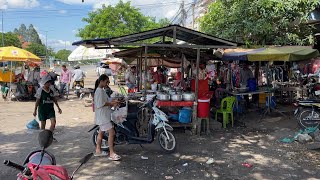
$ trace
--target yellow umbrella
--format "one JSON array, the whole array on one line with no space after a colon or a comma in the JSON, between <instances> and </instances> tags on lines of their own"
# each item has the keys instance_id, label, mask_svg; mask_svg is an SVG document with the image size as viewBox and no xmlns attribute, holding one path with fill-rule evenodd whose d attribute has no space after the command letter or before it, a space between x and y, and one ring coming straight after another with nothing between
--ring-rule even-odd
<instances>
[{"instance_id":1,"label":"yellow umbrella","mask_svg":"<svg viewBox=\"0 0 320 180\"><path fill-rule=\"evenodd\" d=\"M12 72L12 61L20 61L27 62L25 61L37 62L41 62L41 59L35 55L30 52L23 49L12 46L9 46L5 47L1 47L0 50L0 61L10 61L11 63L11 71L9 72ZM9 94L11 97L11 91L12 75L10 75L10 83Z\"/></svg>"},{"instance_id":2,"label":"yellow umbrella","mask_svg":"<svg viewBox=\"0 0 320 180\"><path fill-rule=\"evenodd\" d=\"M37 56L35 55L30 52L23 49L12 46L9 46L5 47L1 47L0 50L0 61L26 61L39 62L42 60Z\"/></svg>"}]
</instances>

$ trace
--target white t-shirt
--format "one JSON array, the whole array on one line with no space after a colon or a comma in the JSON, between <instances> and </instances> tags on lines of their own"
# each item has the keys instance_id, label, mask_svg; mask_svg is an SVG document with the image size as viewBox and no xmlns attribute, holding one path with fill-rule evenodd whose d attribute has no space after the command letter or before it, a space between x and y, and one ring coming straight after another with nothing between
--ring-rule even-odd
<instances>
[{"instance_id":1,"label":"white t-shirt","mask_svg":"<svg viewBox=\"0 0 320 180\"><path fill-rule=\"evenodd\" d=\"M104 124L110 122L111 120L111 107L109 106L104 106L106 102L110 102L111 100L106 93L105 90L99 87L98 87L94 95L95 119L95 124L98 125Z\"/></svg>"},{"instance_id":2,"label":"white t-shirt","mask_svg":"<svg viewBox=\"0 0 320 180\"><path fill-rule=\"evenodd\" d=\"M125 76L126 81L127 85L128 83L131 84L135 84L136 82L136 75L134 74L130 71L128 71Z\"/></svg>"}]
</instances>

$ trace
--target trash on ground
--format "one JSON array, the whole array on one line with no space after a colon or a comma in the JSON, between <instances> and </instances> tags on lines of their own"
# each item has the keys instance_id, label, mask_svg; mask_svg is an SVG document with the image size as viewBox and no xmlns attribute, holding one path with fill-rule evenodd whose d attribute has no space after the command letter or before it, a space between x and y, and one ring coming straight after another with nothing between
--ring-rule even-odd
<instances>
[{"instance_id":1,"label":"trash on ground","mask_svg":"<svg viewBox=\"0 0 320 180\"><path fill-rule=\"evenodd\" d=\"M211 164L215 161L214 160L213 158L209 158L206 163L207 164Z\"/></svg>"},{"instance_id":2,"label":"trash on ground","mask_svg":"<svg viewBox=\"0 0 320 180\"><path fill-rule=\"evenodd\" d=\"M297 137L297 141L304 144L304 143L312 141L312 137L310 135L306 134L299 134Z\"/></svg>"},{"instance_id":3,"label":"trash on ground","mask_svg":"<svg viewBox=\"0 0 320 180\"><path fill-rule=\"evenodd\" d=\"M141 155L141 159L146 160L148 160L148 157L142 156Z\"/></svg>"},{"instance_id":4,"label":"trash on ground","mask_svg":"<svg viewBox=\"0 0 320 180\"><path fill-rule=\"evenodd\" d=\"M242 166L244 166L248 168L251 168L253 165L249 163L245 162L246 163L242 163Z\"/></svg>"},{"instance_id":5,"label":"trash on ground","mask_svg":"<svg viewBox=\"0 0 320 180\"><path fill-rule=\"evenodd\" d=\"M184 167L189 165L187 164L189 163L187 163L183 164Z\"/></svg>"},{"instance_id":6,"label":"trash on ground","mask_svg":"<svg viewBox=\"0 0 320 180\"><path fill-rule=\"evenodd\" d=\"M168 180L173 179L173 176L165 176L165 179Z\"/></svg>"}]
</instances>

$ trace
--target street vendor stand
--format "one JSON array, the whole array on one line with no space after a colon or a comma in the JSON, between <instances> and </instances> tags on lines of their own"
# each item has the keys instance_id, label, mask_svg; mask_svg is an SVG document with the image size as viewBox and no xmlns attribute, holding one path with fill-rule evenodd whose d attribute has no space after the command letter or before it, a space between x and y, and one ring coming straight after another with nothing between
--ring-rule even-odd
<instances>
[{"instance_id":1,"label":"street vendor stand","mask_svg":"<svg viewBox=\"0 0 320 180\"><path fill-rule=\"evenodd\" d=\"M128 49L135 47L141 48L140 52L138 53L140 56L135 55L133 58L137 60L139 74L140 78L143 76L147 77L147 70L142 76L142 66L146 71L150 51L151 55L153 50L158 50L161 58L171 57L172 58L181 60L181 55L177 58L177 54L183 54L188 57L186 59L196 62L196 71L199 75L199 66L200 60L205 61L212 60L213 54L213 49L222 48L233 48L237 46L237 43L232 42L215 37L177 25L171 25L166 27L161 28L114 38L106 39L99 39L85 40L73 43L73 45L82 45L88 47L94 47L98 49L109 49L113 44L115 47L122 46L123 49L126 45ZM197 127L197 115L199 83L197 76L195 82L195 100L193 103L193 111L192 125L194 132ZM152 44L140 41L155 38L160 38L161 42ZM170 37L170 42L166 41L166 37ZM146 97L148 91L144 91L144 96ZM144 87L146 87L146 81L143 81ZM181 39L181 43L177 42Z\"/></svg>"},{"instance_id":2,"label":"street vendor stand","mask_svg":"<svg viewBox=\"0 0 320 180\"><path fill-rule=\"evenodd\" d=\"M41 59L35 55L26 50L22 49L12 46L8 46L6 47L1 47L0 50L0 61L6 61L10 62L10 73L9 75L2 74L3 76L1 77L5 77L7 78L0 78L1 79L2 79L2 82L5 82L9 83L9 95L10 95L12 87L12 83L14 80L14 75L13 69L12 62L19 62L34 63L41 62ZM10 80L8 81L8 76Z\"/></svg>"},{"instance_id":3,"label":"street vendor stand","mask_svg":"<svg viewBox=\"0 0 320 180\"><path fill-rule=\"evenodd\" d=\"M318 56L319 54L318 50L312 49L311 47L301 46L284 46L282 47L274 47L254 49L249 49L247 50L241 49L238 51L235 49L226 50L223 56L222 60L229 61L231 60L236 61L242 61L259 62L254 64L258 66L254 69L260 72L261 69L264 69L266 83L264 84L266 87L254 92L243 92L247 94L263 93L267 94L266 103L267 109L264 111L263 116L271 111L275 111L285 116L284 114L276 109L271 105L272 97L276 92L280 92L280 96L281 98L284 91L291 91L290 95L289 102L292 102L293 96L292 91L298 91L304 91L306 89L299 87L292 87L278 86L284 84L297 84L290 81L289 75L287 75L287 82L285 82L284 77L284 67L288 72L290 70L286 66L286 62L296 61L310 59ZM284 65L273 65L274 62L284 62ZM235 95L243 95L243 93L229 93ZM272 72L273 70L279 73L275 76ZM262 68L261 65L263 61L266 67ZM256 74L256 78L260 80L257 76L258 73L254 73ZM286 73L290 75L290 72ZM302 97L304 93L302 92Z\"/></svg>"}]
</instances>

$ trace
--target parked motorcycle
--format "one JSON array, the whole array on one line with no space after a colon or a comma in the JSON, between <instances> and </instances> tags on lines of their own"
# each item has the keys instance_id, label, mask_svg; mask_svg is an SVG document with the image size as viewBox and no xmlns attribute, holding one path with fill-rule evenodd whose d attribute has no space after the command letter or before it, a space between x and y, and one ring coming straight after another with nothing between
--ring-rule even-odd
<instances>
[{"instance_id":1,"label":"parked motorcycle","mask_svg":"<svg viewBox=\"0 0 320 180\"><path fill-rule=\"evenodd\" d=\"M301 76L301 84L306 86L308 90L307 91L307 97L309 98L316 99L314 98L320 99L320 84L317 79L318 79L318 77L314 75L305 75Z\"/></svg>"},{"instance_id":2,"label":"parked motorcycle","mask_svg":"<svg viewBox=\"0 0 320 180\"><path fill-rule=\"evenodd\" d=\"M311 100L307 100L299 101L293 104L297 107L297 108L294 113L295 118L297 119L298 123L301 128L316 127L318 127L320 124L320 100L318 99L309 99Z\"/></svg>"},{"instance_id":3,"label":"parked motorcycle","mask_svg":"<svg viewBox=\"0 0 320 180\"><path fill-rule=\"evenodd\" d=\"M176 137L170 132L174 130L168 123L168 118L166 114L156 107L155 102L155 97L148 101L143 104L143 105L139 107L139 112L133 117L128 116L124 122L120 124L115 124L115 131L116 133L114 141L115 145L119 145L127 143L130 144L150 144L155 140L155 136L157 132L156 138L161 148L166 152L170 153L175 151L176 147ZM144 108L148 108L152 113L151 118L148 123L147 133L147 137L140 137L139 131L136 126L137 121L139 121L137 114ZM99 126L97 125L88 131L89 132L94 131L92 136L94 145L96 146L97 139L99 131ZM102 151L108 151L109 148L108 143L108 132L105 132L102 142Z\"/></svg>"},{"instance_id":4,"label":"parked motorcycle","mask_svg":"<svg viewBox=\"0 0 320 180\"><path fill-rule=\"evenodd\" d=\"M41 150L37 150L30 153L25 160L22 165L17 164L8 160L4 160L4 164L19 171L17 180L28 180L32 179L51 180L72 180L75 174L82 165L89 161L93 154L94 153L90 153L80 160L80 164L72 174L73 175L69 176L67 171L64 167L56 165L56 161L54 155L53 155L44 149L48 148L50 146L53 140L53 133L49 130L45 130L40 132L38 137L39 143L41 147Z\"/></svg>"}]
</instances>

